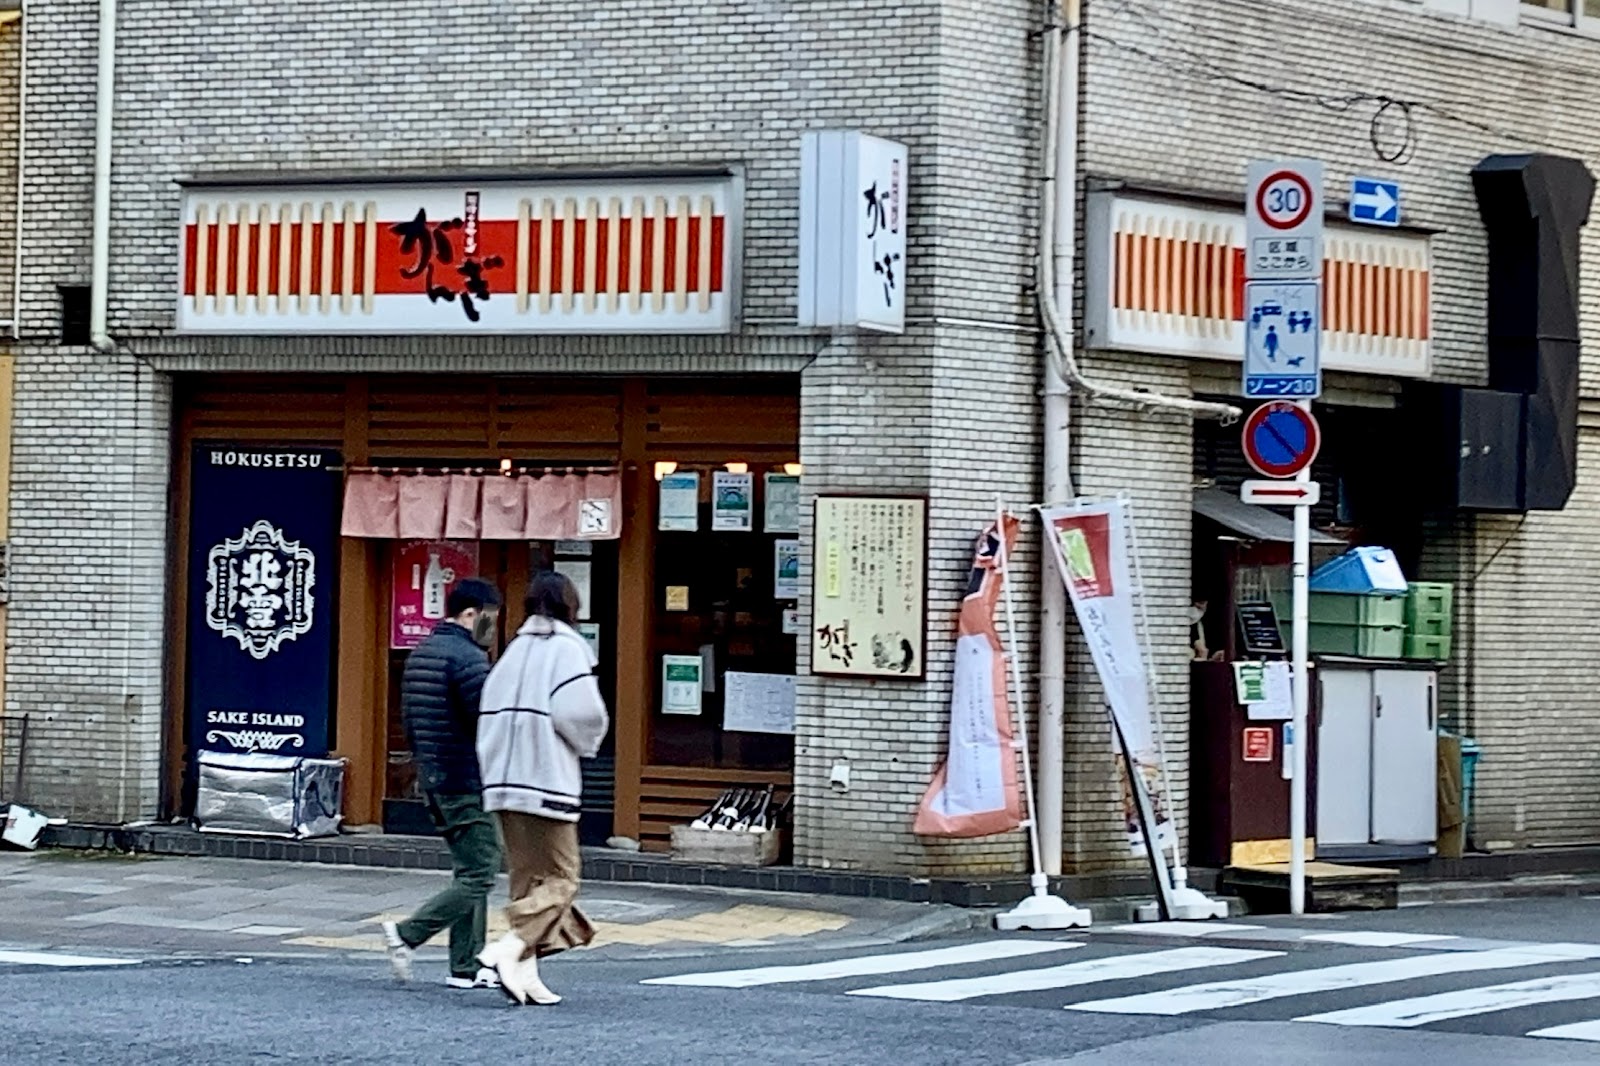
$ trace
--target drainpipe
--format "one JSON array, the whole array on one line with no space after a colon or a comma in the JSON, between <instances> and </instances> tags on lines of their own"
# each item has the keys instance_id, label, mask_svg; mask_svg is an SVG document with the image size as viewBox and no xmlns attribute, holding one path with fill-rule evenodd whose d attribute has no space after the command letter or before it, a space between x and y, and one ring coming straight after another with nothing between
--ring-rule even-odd
<instances>
[{"instance_id":1,"label":"drainpipe","mask_svg":"<svg viewBox=\"0 0 1600 1066\"><path fill-rule=\"evenodd\" d=\"M107 327L111 193L117 18L116 0L99 0L99 19L93 217L90 332L92 345L99 350L107 352L112 346Z\"/></svg>"},{"instance_id":2,"label":"drainpipe","mask_svg":"<svg viewBox=\"0 0 1600 1066\"><path fill-rule=\"evenodd\" d=\"M10 335L13 340L21 339L20 320L23 268L23 221L25 197L25 178L27 166L26 135L28 76L29 67L28 40L29 16L25 0L19 0L18 9L21 15L19 26L19 50L16 179L14 225L14 268Z\"/></svg>"},{"instance_id":3,"label":"drainpipe","mask_svg":"<svg viewBox=\"0 0 1600 1066\"><path fill-rule=\"evenodd\" d=\"M1055 270L1054 300L1069 331L1073 324L1076 217L1080 0L1062 0L1061 29L1046 36L1047 95L1057 103L1046 137L1046 181L1055 187L1044 194L1053 198L1057 220L1048 253ZM1062 872L1064 798L1065 726L1066 591L1045 556L1041 558L1041 596L1038 820L1044 873L1054 876ZM1048 503L1063 502L1073 497L1070 463L1071 391L1046 343L1043 376L1043 500Z\"/></svg>"},{"instance_id":4,"label":"drainpipe","mask_svg":"<svg viewBox=\"0 0 1600 1066\"><path fill-rule=\"evenodd\" d=\"M1084 377L1075 359L1074 267L1076 246L1081 19L1085 0L1052 0L1059 21L1044 37L1044 144L1037 260L1037 299L1045 333L1043 379L1043 475L1044 503L1064 503L1074 495L1070 469L1070 406L1072 392L1142 410L1161 409L1232 423L1243 414L1237 407L1101 383ZM1066 593L1046 554L1041 560L1039 795L1037 813L1045 873L1060 874L1063 841L1065 726Z\"/></svg>"}]
</instances>

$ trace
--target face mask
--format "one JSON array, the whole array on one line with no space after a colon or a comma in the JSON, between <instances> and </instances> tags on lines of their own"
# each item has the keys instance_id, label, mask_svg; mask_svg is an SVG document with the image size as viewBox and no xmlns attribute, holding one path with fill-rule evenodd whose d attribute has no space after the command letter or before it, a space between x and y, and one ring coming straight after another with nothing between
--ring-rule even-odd
<instances>
[{"instance_id":1,"label":"face mask","mask_svg":"<svg viewBox=\"0 0 1600 1066\"><path fill-rule=\"evenodd\" d=\"M495 641L497 630L497 612L480 612L474 621L471 630L472 639L480 646L486 648L490 647Z\"/></svg>"},{"instance_id":2,"label":"face mask","mask_svg":"<svg viewBox=\"0 0 1600 1066\"><path fill-rule=\"evenodd\" d=\"M1189 613L1189 622L1191 625L1198 624L1202 619L1205 613L1204 609L1198 606L1191 606Z\"/></svg>"}]
</instances>

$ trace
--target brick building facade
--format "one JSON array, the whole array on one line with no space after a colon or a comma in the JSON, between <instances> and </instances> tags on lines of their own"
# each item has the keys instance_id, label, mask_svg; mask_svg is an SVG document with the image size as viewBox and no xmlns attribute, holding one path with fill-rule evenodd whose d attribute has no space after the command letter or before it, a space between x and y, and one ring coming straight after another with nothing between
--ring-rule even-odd
<instances>
[{"instance_id":1,"label":"brick building facade","mask_svg":"<svg viewBox=\"0 0 1600 1066\"><path fill-rule=\"evenodd\" d=\"M1021 839L933 843L910 834L911 814L946 743L952 618L976 534L1000 497L1018 508L1039 495L1039 341L1032 288L1038 193L1041 4L1017 0L924 0L883 10L830 0L667 5L656 10L468 0L443 15L346 0L309 11L286 4L180 3L120 15L107 352L61 343L63 289L89 283L97 5L89 0L33 0L28 9L27 145L21 220L24 263L13 434L10 625L5 656L5 710L31 714L30 795L40 807L78 821L135 821L173 814L171 709L175 435L184 383L240 375L519 375L568 382L628 375L797 376L804 530L818 492L920 493L929 497L928 677L916 683L810 677L801 641L794 771L798 863L928 873L1017 869ZM1086 193L1118 186L1237 208L1245 161L1271 153L1325 158L1331 190L1377 166L1369 136L1416 140L1404 166L1407 221L1431 242L1434 376L1463 384L1483 380L1485 251L1468 172L1486 154L1539 148L1581 156L1600 124L1581 89L1600 64L1595 40L1547 21L1497 23L1404 0L1226 2L1199 6L1092 0L1086 5L1081 150ZM716 337L239 337L176 333L181 183L210 178L301 180L668 171L735 167L744 185L739 328ZM1585 360L1581 489L1563 513L1456 520L1429 527L1426 577L1458 582L1461 654L1447 678L1447 710L1485 745L1476 837L1519 846L1583 841L1599 826L1591 634L1523 629L1522 617L1579 618L1600 566L1573 548L1599 519L1594 360ZM907 332L896 338L825 336L796 328L798 146L802 130L851 127L907 143L911 159ZM1074 411L1073 474L1079 493L1130 492L1135 502L1180 814L1186 805L1188 690L1185 653L1197 429L1186 419L1082 405ZM1081 870L1126 866L1103 713L1087 656L1070 653L1065 861ZM1096 351L1083 360L1090 376L1173 395L1238 395L1232 369L1214 362ZM1378 376L1335 375L1329 384L1359 407L1391 406L1399 384ZM829 768L844 760L854 769L847 793L828 787ZM1031 608L1020 633L1027 675L1034 673ZM1041 561L1031 531L1018 562L1033 575ZM1314 27L1315 44L1259 62ZM14 157L14 135L0 118L0 162ZM1016 589L1031 606L1037 582Z\"/></svg>"}]
</instances>

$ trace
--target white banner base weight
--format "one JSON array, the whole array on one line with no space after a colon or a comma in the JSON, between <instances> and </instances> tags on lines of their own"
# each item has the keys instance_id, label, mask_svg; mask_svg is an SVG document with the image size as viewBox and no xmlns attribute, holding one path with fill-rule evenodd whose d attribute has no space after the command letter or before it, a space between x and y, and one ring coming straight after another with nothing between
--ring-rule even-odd
<instances>
[{"instance_id":1,"label":"white banner base weight","mask_svg":"<svg viewBox=\"0 0 1600 1066\"><path fill-rule=\"evenodd\" d=\"M1002 931L1035 930L1056 930L1087 927L1093 922L1090 910L1073 906L1061 898L1048 893L1048 877L1042 874L1035 874L1032 878L1034 893L1011 910L997 915L995 919L996 928Z\"/></svg>"},{"instance_id":2,"label":"white banner base weight","mask_svg":"<svg viewBox=\"0 0 1600 1066\"><path fill-rule=\"evenodd\" d=\"M1187 887L1173 890L1169 908L1171 921L1200 921L1224 919L1229 916L1229 907L1226 902L1211 899L1195 889ZM1162 920L1160 904L1153 901L1138 907L1135 919L1140 922L1156 922Z\"/></svg>"}]
</instances>

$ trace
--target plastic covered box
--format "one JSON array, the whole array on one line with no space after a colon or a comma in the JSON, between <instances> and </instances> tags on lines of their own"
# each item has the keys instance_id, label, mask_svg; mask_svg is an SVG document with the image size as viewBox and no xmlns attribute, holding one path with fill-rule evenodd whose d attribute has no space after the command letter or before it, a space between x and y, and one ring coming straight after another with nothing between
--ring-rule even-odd
<instances>
[{"instance_id":1,"label":"plastic covered box","mask_svg":"<svg viewBox=\"0 0 1600 1066\"><path fill-rule=\"evenodd\" d=\"M1408 591L1408 583L1393 552L1386 548L1371 546L1355 548L1331 560L1312 573L1308 586L1314 592L1357 594L1388 593L1403 595Z\"/></svg>"},{"instance_id":2,"label":"plastic covered box","mask_svg":"<svg viewBox=\"0 0 1600 1066\"><path fill-rule=\"evenodd\" d=\"M222 832L302 838L337 834L342 818L343 789L346 761L255 753L237 754L202 752L199 757L199 774L195 821L202 832Z\"/></svg>"}]
</instances>

